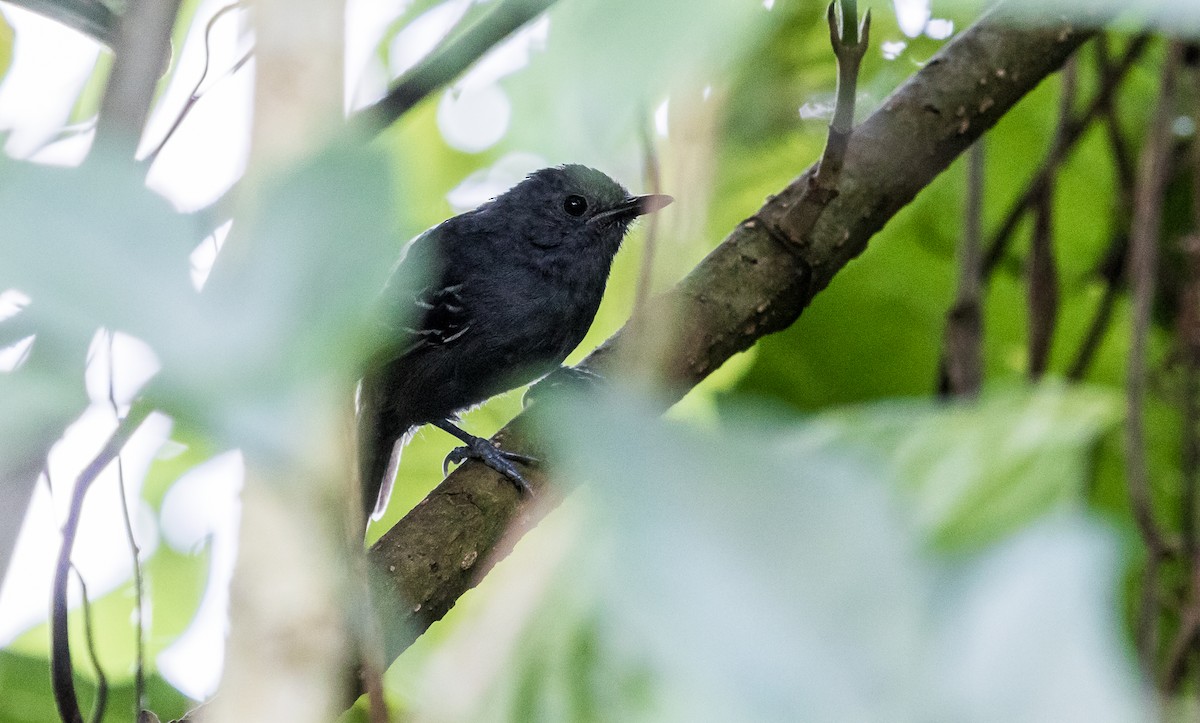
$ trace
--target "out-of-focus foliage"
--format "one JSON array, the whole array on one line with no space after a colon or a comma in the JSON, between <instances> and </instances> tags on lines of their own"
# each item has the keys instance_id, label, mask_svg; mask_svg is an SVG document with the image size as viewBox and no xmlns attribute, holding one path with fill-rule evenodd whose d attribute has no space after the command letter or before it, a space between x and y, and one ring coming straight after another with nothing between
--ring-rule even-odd
<instances>
[{"instance_id":1,"label":"out-of-focus foliage","mask_svg":"<svg viewBox=\"0 0 1200 723\"><path fill-rule=\"evenodd\" d=\"M0 79L6 73L12 61L12 55L14 35L11 27L3 17L0 17Z\"/></svg>"},{"instance_id":2,"label":"out-of-focus foliage","mask_svg":"<svg viewBox=\"0 0 1200 723\"><path fill-rule=\"evenodd\" d=\"M0 719L7 723L44 723L59 719L51 693L45 657L29 657L0 651L0 689L5 692L0 698ZM147 691L163 721L177 719L191 710L194 705L156 675L147 679ZM135 706L135 691L131 680L124 677L118 685L109 684L108 703L104 723L127 723ZM96 692L94 683L81 674L77 679L77 687L82 705L89 707Z\"/></svg>"},{"instance_id":3,"label":"out-of-focus foliage","mask_svg":"<svg viewBox=\"0 0 1200 723\"><path fill-rule=\"evenodd\" d=\"M1086 389L998 392L972 411L918 403L877 405L790 422L754 408L736 410L720 428L699 433L660 422L631 397L615 395L556 408L541 428L561 452L563 478L588 483L588 490L515 553L514 568L496 581L486 609L473 607L448 639L418 651L429 657L411 694L418 716L434 720L987 720L1128 721L1151 719L1110 599L1120 563L1116 537L1081 512L1081 492L1023 507L1024 531L984 541L973 530L997 530L1011 519L1012 505L996 501L996 476L1021 484L1021 463L1057 454L1056 470L1072 480L1085 475L1089 447L1112 423L1112 400ZM931 509L929 501L961 458L956 497L975 503ZM932 553L945 543L946 531L966 530L971 552ZM983 470L970 457L1003 458L1007 468ZM994 450L983 450L975 440L992 439Z\"/></svg>"},{"instance_id":4,"label":"out-of-focus foliage","mask_svg":"<svg viewBox=\"0 0 1200 723\"><path fill-rule=\"evenodd\" d=\"M0 286L24 290L33 300L15 319L32 319L38 332L30 362L0 380L13 394L4 396L4 423L21 431L4 439L16 461L59 434L45 419L65 424L87 399L78 392L88 340L98 326L133 333L153 348L164 368L145 393L159 409L177 418L175 456L152 465L146 496L159 507L167 487L219 449L236 446L296 487L338 454L343 416L350 409L359 361L380 340L371 309L401 244L393 236L395 194L385 167L369 153L337 146L276 178L262 179L254 208L247 211L201 295L189 285L188 257L204 230L146 190L128 166L94 158L79 169L58 169L6 162L0 208L9 230L0 245L7 262L0 274ZM193 550L175 550L160 544L143 564L148 600L146 658L153 672L154 659L188 628L213 571L203 540ZM132 581L92 600L95 639L101 664L123 695L110 702L112 714L127 720L134 648ZM11 649L41 656L42 673L33 696L46 696L47 627L41 624L13 641ZM81 610L75 610L71 622L77 673L89 677ZM183 712L178 693L159 700L151 688L155 710ZM17 659L5 657L0 669L21 681ZM32 483L26 475L5 475L3 485ZM78 356L53 356L77 348Z\"/></svg>"}]
</instances>

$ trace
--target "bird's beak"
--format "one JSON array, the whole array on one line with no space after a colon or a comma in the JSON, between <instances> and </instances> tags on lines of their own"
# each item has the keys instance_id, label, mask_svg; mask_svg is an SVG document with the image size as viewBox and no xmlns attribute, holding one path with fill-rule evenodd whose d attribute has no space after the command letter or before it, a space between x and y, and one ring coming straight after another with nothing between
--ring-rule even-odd
<instances>
[{"instance_id":1,"label":"bird's beak","mask_svg":"<svg viewBox=\"0 0 1200 723\"><path fill-rule=\"evenodd\" d=\"M613 220L630 220L638 216L648 214L661 209L673 202L673 197L661 194L650 194L631 197L621 202L612 208L598 213L589 220L589 224L601 223Z\"/></svg>"}]
</instances>

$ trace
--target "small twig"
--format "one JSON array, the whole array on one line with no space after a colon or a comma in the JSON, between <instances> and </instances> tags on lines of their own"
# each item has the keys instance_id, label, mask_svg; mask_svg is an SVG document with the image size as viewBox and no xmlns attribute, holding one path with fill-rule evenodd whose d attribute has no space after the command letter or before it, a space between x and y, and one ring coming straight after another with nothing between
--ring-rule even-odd
<instances>
[{"instance_id":1,"label":"small twig","mask_svg":"<svg viewBox=\"0 0 1200 723\"><path fill-rule=\"evenodd\" d=\"M1171 643L1165 660L1162 687L1167 694L1174 694L1178 692L1187 673L1189 658L1194 651L1194 647L1200 638L1200 576L1192 575L1188 602L1181 612L1179 628Z\"/></svg>"},{"instance_id":2,"label":"small twig","mask_svg":"<svg viewBox=\"0 0 1200 723\"><path fill-rule=\"evenodd\" d=\"M1105 107L1129 71L1133 67L1148 43L1149 36L1144 34L1133 39L1110 75L1097 91L1091 102L1078 119L1066 126L1047 154L1041 166L1006 215L1000 226L992 236L985 256L984 269L985 279L990 275L1006 252L1014 231L1026 212L1037 200L1051 173L1060 163L1060 156L1066 156Z\"/></svg>"},{"instance_id":3,"label":"small twig","mask_svg":"<svg viewBox=\"0 0 1200 723\"><path fill-rule=\"evenodd\" d=\"M1074 381L1083 379L1108 331L1124 279L1129 239L1128 228L1131 220L1136 181L1136 173L1127 142L1120 127L1115 95L1109 97L1102 110L1118 189L1118 201L1115 213L1115 231L1103 255L1098 272L1105 283L1104 292L1083 340L1067 373L1067 378ZM1105 84L1116 72L1108 59L1106 36L1098 37L1096 47L1101 83Z\"/></svg>"},{"instance_id":4,"label":"small twig","mask_svg":"<svg viewBox=\"0 0 1200 723\"><path fill-rule=\"evenodd\" d=\"M1181 411L1183 432L1181 442L1182 461L1181 527L1183 548L1187 558L1195 563L1198 550L1196 509L1197 505L1197 489L1200 484L1200 438L1196 435L1200 429L1200 344L1200 232L1183 240L1183 249L1186 260L1186 280L1180 293L1177 326L1177 342L1180 347L1182 366ZM1200 171L1193 177L1200 182Z\"/></svg>"},{"instance_id":5,"label":"small twig","mask_svg":"<svg viewBox=\"0 0 1200 723\"><path fill-rule=\"evenodd\" d=\"M1058 302L1058 282L1053 240L1053 186L1049 183L1041 187L1040 197L1035 203L1035 219L1027 268L1028 350L1028 375L1032 381L1039 380L1047 370L1057 320Z\"/></svg>"},{"instance_id":6,"label":"small twig","mask_svg":"<svg viewBox=\"0 0 1200 723\"><path fill-rule=\"evenodd\" d=\"M1127 384L1127 410L1125 430L1127 475L1133 515L1148 551L1147 578L1143 584L1152 592L1157 589L1157 570L1159 562L1169 554L1169 545L1155 517L1147 463L1144 412L1148 365L1148 341L1155 290L1157 257L1163 201L1171 157L1170 125L1175 95L1175 83L1180 54L1180 44L1173 41L1162 69L1159 95L1140 164L1130 243L1129 270L1133 296L1133 304ZM1147 671L1152 671L1157 642L1155 632L1158 609L1157 602L1150 603L1144 592L1138 626L1138 648Z\"/></svg>"},{"instance_id":7,"label":"small twig","mask_svg":"<svg viewBox=\"0 0 1200 723\"><path fill-rule=\"evenodd\" d=\"M857 79L862 60L868 47L871 14L869 8L859 25L855 0L839 0L828 5L826 16L832 46L838 65L836 104L828 130L826 143L815 173L809 177L804 193L790 212L786 229L771 219L760 218L772 235L787 246L799 248L816 223L824 210L837 196L837 188L853 129L857 89Z\"/></svg>"},{"instance_id":8,"label":"small twig","mask_svg":"<svg viewBox=\"0 0 1200 723\"><path fill-rule=\"evenodd\" d=\"M1158 612L1162 605L1158 591L1159 579L1159 569L1163 562L1163 557L1152 553L1148 555L1140 584L1140 591L1134 629L1135 642L1140 663L1146 676L1153 677L1156 665L1156 654L1159 644L1159 623Z\"/></svg>"},{"instance_id":9,"label":"small twig","mask_svg":"<svg viewBox=\"0 0 1200 723\"><path fill-rule=\"evenodd\" d=\"M854 123L858 75L862 60L868 48L871 14L868 8L859 26L856 0L840 0L840 4L831 2L827 9L827 20L829 27L831 44L837 59L838 70L835 107L829 127L827 142L814 179L817 198L835 193L836 182L840 176ZM834 5L839 5L841 25L840 31Z\"/></svg>"},{"instance_id":10,"label":"small twig","mask_svg":"<svg viewBox=\"0 0 1200 723\"><path fill-rule=\"evenodd\" d=\"M92 712L89 723L99 723L103 718L107 704L108 690L107 678L100 664L93 633L94 629L90 599L84 579L76 566L72 562L70 566L80 587L83 612L85 639L88 655L97 677L97 690Z\"/></svg>"},{"instance_id":11,"label":"small twig","mask_svg":"<svg viewBox=\"0 0 1200 723\"><path fill-rule=\"evenodd\" d=\"M1200 636L1200 542L1197 529L1197 499L1200 494L1200 370L1200 144L1192 143L1190 165L1192 185L1192 234L1183 241L1183 249L1187 262L1187 278L1180 296L1177 336L1183 362L1182 408L1182 471L1181 528L1190 582L1187 602L1181 613L1179 628L1170 646L1164 671L1163 688L1168 693L1178 692L1188 671L1189 663L1194 661ZM1192 119L1200 123L1200 72L1193 72Z\"/></svg>"},{"instance_id":12,"label":"small twig","mask_svg":"<svg viewBox=\"0 0 1200 723\"><path fill-rule=\"evenodd\" d=\"M1114 92L1100 97L1103 102L1100 108L1105 124L1105 129L1114 163L1118 185L1122 194L1123 207L1132 207L1132 194L1135 183L1136 172L1128 144L1121 129L1119 116L1117 112L1117 98ZM1100 85L1105 86L1115 81L1118 71L1113 65L1108 53L1107 36L1102 35L1097 38L1096 51Z\"/></svg>"},{"instance_id":13,"label":"small twig","mask_svg":"<svg viewBox=\"0 0 1200 723\"><path fill-rule=\"evenodd\" d=\"M53 692L61 720L65 723L84 723L74 685L69 639L67 585L69 574L71 553L78 530L84 498L88 489L104 468L114 460L127 442L152 411L146 406L135 404L110 437L107 443L81 473L74 488L67 519L62 529L62 541L55 569L51 605L51 672Z\"/></svg>"},{"instance_id":14,"label":"small twig","mask_svg":"<svg viewBox=\"0 0 1200 723\"><path fill-rule=\"evenodd\" d=\"M144 621L144 587L140 557L140 549L135 537L133 522L130 515L122 459L118 453L115 461L118 478L118 487L122 517L132 560L132 570L134 582L136 623L135 630L135 648L136 652L135 671L135 703L139 711L146 708L145 695L145 644ZM115 363L114 344L115 332L108 331L108 400L119 425L122 418L115 396Z\"/></svg>"},{"instance_id":15,"label":"small twig","mask_svg":"<svg viewBox=\"0 0 1200 723\"><path fill-rule=\"evenodd\" d=\"M982 335L983 331L982 306L982 218L985 160L984 138L979 138L969 151L967 161L967 184L964 217L964 230L959 252L959 279L956 300L947 315L945 335L946 339L938 390L942 395L965 396L976 396L982 387Z\"/></svg>"},{"instance_id":16,"label":"small twig","mask_svg":"<svg viewBox=\"0 0 1200 723\"><path fill-rule=\"evenodd\" d=\"M200 88L207 76L210 68L211 54L211 34L217 20L233 10L245 6L247 0L239 0L222 7L210 18L206 25L203 38L204 48L204 64L202 72L187 100L172 124L158 144L142 161L147 166L151 165L201 97ZM251 47L220 79L214 81L214 85L222 80L231 76L244 66L254 54Z\"/></svg>"},{"instance_id":17,"label":"small twig","mask_svg":"<svg viewBox=\"0 0 1200 723\"><path fill-rule=\"evenodd\" d=\"M446 41L423 62L400 79L381 100L361 110L352 117L351 124L356 130L368 135L373 135L384 129L434 91L444 86L472 65L490 49L535 18L551 6L556 0L501 0L492 11L460 34Z\"/></svg>"},{"instance_id":18,"label":"small twig","mask_svg":"<svg viewBox=\"0 0 1200 723\"><path fill-rule=\"evenodd\" d=\"M1125 272L1125 259L1128 249L1128 228L1120 228L1110 242L1100 269L1100 273L1105 282L1105 289L1084 338L1066 375L1069 380L1078 381L1083 379L1102 343L1113 318L1116 302L1120 294Z\"/></svg>"},{"instance_id":19,"label":"small twig","mask_svg":"<svg viewBox=\"0 0 1200 723\"><path fill-rule=\"evenodd\" d=\"M1027 299L1029 316L1028 373L1031 380L1039 380L1047 370L1057 322L1059 298L1058 279L1054 245L1053 206L1058 170L1065 158L1064 153L1057 152L1050 154L1054 162L1047 165L1044 179L1034 204L1035 221L1032 234L1027 279ZM1053 143L1053 148L1062 149L1066 142L1066 136L1074 115L1077 73L1077 63L1074 56L1068 60L1061 73L1062 81L1059 109L1059 119Z\"/></svg>"},{"instance_id":20,"label":"small twig","mask_svg":"<svg viewBox=\"0 0 1200 723\"><path fill-rule=\"evenodd\" d=\"M113 65L101 104L94 145L117 156L133 157L152 103L157 82L170 59L170 36L181 0L132 0L117 26Z\"/></svg>"}]
</instances>

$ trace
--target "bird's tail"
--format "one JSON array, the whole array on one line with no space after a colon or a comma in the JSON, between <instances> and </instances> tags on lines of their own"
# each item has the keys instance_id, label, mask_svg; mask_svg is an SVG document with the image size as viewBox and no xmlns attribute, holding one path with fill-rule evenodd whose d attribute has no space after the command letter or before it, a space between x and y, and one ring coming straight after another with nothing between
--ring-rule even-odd
<instances>
[{"instance_id":1,"label":"bird's tail","mask_svg":"<svg viewBox=\"0 0 1200 723\"><path fill-rule=\"evenodd\" d=\"M414 425L387 413L365 388L359 389L359 403L357 433L359 468L364 520L368 521L380 518L387 507L403 447L410 438Z\"/></svg>"}]
</instances>

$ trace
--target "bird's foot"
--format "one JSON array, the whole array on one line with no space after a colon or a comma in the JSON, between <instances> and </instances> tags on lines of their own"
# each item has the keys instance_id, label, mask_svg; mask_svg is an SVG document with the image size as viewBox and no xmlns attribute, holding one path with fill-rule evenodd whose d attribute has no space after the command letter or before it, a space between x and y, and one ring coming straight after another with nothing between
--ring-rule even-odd
<instances>
[{"instance_id":1,"label":"bird's foot","mask_svg":"<svg viewBox=\"0 0 1200 723\"><path fill-rule=\"evenodd\" d=\"M574 367L560 366L529 388L523 396L523 406L527 407L541 397L548 393L565 388L589 388L603 382L604 378L598 373L585 367Z\"/></svg>"},{"instance_id":2,"label":"bird's foot","mask_svg":"<svg viewBox=\"0 0 1200 723\"><path fill-rule=\"evenodd\" d=\"M489 440L477 437L462 440L467 443L452 450L446 457L443 464L443 471L446 475L450 464L460 464L469 459L476 459L507 478L521 495L532 496L532 488L512 462L533 466L541 462L536 458L526 455L503 450L492 444Z\"/></svg>"}]
</instances>

